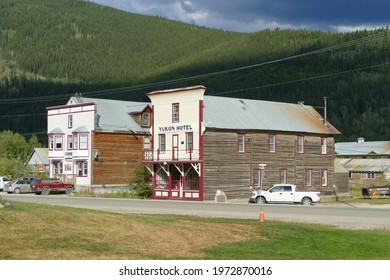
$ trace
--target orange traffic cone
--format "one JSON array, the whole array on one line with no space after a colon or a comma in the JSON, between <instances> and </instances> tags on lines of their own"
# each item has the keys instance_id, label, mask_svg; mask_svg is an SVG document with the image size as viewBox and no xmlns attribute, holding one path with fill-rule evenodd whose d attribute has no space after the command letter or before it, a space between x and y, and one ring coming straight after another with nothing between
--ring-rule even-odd
<instances>
[{"instance_id":1,"label":"orange traffic cone","mask_svg":"<svg viewBox=\"0 0 390 280\"><path fill-rule=\"evenodd\" d=\"M263 208L260 208L260 217L259 218L260 222L264 222L264 213Z\"/></svg>"}]
</instances>

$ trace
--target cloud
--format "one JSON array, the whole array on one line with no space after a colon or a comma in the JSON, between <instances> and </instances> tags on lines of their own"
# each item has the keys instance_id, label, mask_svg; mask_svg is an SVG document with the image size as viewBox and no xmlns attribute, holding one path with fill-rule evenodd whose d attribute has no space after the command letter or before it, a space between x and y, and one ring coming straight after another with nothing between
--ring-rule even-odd
<instances>
[{"instance_id":1,"label":"cloud","mask_svg":"<svg viewBox=\"0 0 390 280\"><path fill-rule=\"evenodd\" d=\"M390 7L390 1L376 0L353 0L330 0L326 1L320 0L252 0L228 1L224 0L99 0L93 0L93 2L113 7L130 12L142 14L160 16L170 19L182 21L213 28L244 32L252 32L264 29L286 28L293 29L306 29L342 32L365 28L369 29L388 26L390 22L388 14Z\"/></svg>"}]
</instances>

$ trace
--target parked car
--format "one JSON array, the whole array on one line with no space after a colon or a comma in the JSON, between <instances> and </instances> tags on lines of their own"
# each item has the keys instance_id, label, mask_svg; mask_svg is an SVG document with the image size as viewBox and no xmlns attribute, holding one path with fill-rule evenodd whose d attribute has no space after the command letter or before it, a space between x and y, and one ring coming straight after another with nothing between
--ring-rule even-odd
<instances>
[{"instance_id":1,"label":"parked car","mask_svg":"<svg viewBox=\"0 0 390 280\"><path fill-rule=\"evenodd\" d=\"M50 193L62 193L71 194L74 190L75 189L73 184L67 183L63 183L60 179L50 178L36 178L31 182L30 187L32 191L36 194L41 195L39 194L47 195Z\"/></svg>"},{"instance_id":2,"label":"parked car","mask_svg":"<svg viewBox=\"0 0 390 280\"><path fill-rule=\"evenodd\" d=\"M251 191L249 202L260 203L300 203L304 205L308 205L316 202L320 202L321 200L319 191L297 191L295 185L291 184L276 184L267 190L256 189Z\"/></svg>"},{"instance_id":3,"label":"parked car","mask_svg":"<svg viewBox=\"0 0 390 280\"><path fill-rule=\"evenodd\" d=\"M32 191L30 187L31 181L29 180L20 179L16 179L16 180L7 181L9 182L5 185L4 192L11 193L19 194L22 193L31 193Z\"/></svg>"},{"instance_id":4,"label":"parked car","mask_svg":"<svg viewBox=\"0 0 390 280\"><path fill-rule=\"evenodd\" d=\"M3 191L4 189L5 184L10 180L8 178L4 176L0 176L0 191Z\"/></svg>"}]
</instances>

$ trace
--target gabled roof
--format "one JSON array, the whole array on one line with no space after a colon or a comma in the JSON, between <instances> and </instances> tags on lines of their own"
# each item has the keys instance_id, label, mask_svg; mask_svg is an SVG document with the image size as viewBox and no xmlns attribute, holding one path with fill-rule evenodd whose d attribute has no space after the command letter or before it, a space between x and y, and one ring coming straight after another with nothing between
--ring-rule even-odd
<instances>
[{"instance_id":1,"label":"gabled roof","mask_svg":"<svg viewBox=\"0 0 390 280\"><path fill-rule=\"evenodd\" d=\"M26 163L26 164L31 165L47 165L49 164L48 155L48 148L34 148L34 149L31 153Z\"/></svg>"},{"instance_id":2,"label":"gabled roof","mask_svg":"<svg viewBox=\"0 0 390 280\"><path fill-rule=\"evenodd\" d=\"M341 164L344 168L351 172L382 172L388 170L390 167L390 160L388 159L336 159L337 162Z\"/></svg>"},{"instance_id":3,"label":"gabled roof","mask_svg":"<svg viewBox=\"0 0 390 280\"><path fill-rule=\"evenodd\" d=\"M204 123L207 128L230 129L257 130L296 132L322 134L341 134L338 130L329 123L325 125L322 117L313 107L302 104L294 104L268 101L244 99L231 98L211 96L204 96Z\"/></svg>"},{"instance_id":4,"label":"gabled roof","mask_svg":"<svg viewBox=\"0 0 390 280\"><path fill-rule=\"evenodd\" d=\"M142 132L144 133L149 132L149 128L144 128L131 117L130 114L139 113L143 112L149 106L149 103L143 102L124 101L116 100L101 99L91 98L86 98L73 98L73 104L78 103L95 103L97 112L97 127L99 130L116 131L129 131L138 133Z\"/></svg>"},{"instance_id":5,"label":"gabled roof","mask_svg":"<svg viewBox=\"0 0 390 280\"><path fill-rule=\"evenodd\" d=\"M347 156L380 155L390 155L390 141L365 141L363 142L340 142L335 144L335 153L340 156Z\"/></svg>"}]
</instances>

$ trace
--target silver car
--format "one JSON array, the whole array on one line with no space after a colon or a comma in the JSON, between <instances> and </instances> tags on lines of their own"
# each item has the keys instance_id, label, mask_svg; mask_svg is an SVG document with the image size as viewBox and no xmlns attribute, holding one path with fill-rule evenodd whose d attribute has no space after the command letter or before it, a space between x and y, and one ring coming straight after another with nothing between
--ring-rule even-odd
<instances>
[{"instance_id":1,"label":"silver car","mask_svg":"<svg viewBox=\"0 0 390 280\"><path fill-rule=\"evenodd\" d=\"M30 185L31 181L27 180L19 179L15 179L17 180L12 180L7 184L5 186L4 191L8 193L13 193L17 194L24 193L31 193L32 191L30 187Z\"/></svg>"}]
</instances>

